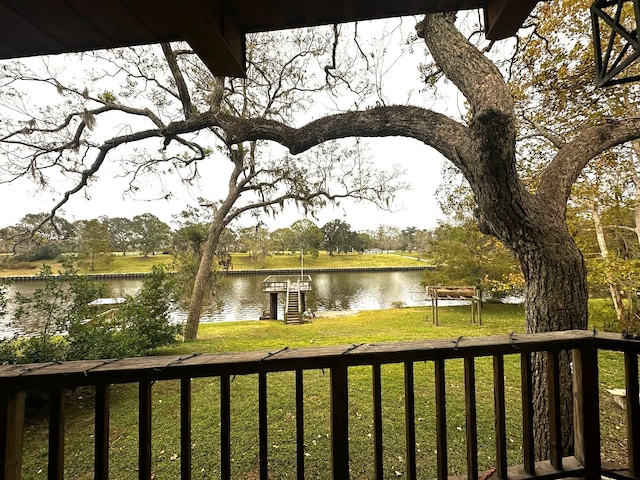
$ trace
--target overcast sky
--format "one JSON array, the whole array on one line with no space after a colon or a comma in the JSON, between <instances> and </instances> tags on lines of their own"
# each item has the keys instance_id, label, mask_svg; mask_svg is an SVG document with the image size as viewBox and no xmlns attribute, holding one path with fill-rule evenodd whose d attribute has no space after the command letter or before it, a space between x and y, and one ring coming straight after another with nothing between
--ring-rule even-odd
<instances>
[{"instance_id":1,"label":"overcast sky","mask_svg":"<svg viewBox=\"0 0 640 480\"><path fill-rule=\"evenodd\" d=\"M321 225L336 218L346 221L355 230L375 229L380 225L389 225L404 228L410 226L421 228L434 228L443 215L435 200L435 192L441 180L442 159L438 153L418 141L396 137L367 140L369 157L382 168L397 164L408 172L405 180L411 187L399 193L391 212L382 211L373 206L346 201L337 207L327 207L314 221ZM88 219L102 216L130 218L149 211L166 222L188 206L196 206L198 197L215 199L224 197L226 179L217 168L211 168L210 163L200 168L203 174L198 186L188 188L178 182L169 183L163 187L172 193L171 200L149 200L161 195L159 186L150 181L147 189L141 191L138 200L122 196L127 185L125 180L118 178L118 169L113 163L104 167L84 194L76 194L63 209L63 216L70 220ZM424 96L415 94L421 87L417 66L422 59L420 52L395 59L385 76L385 83L392 87L387 94L387 103L405 104L412 103L427 107L437 106L439 111L455 116L459 114L460 97L449 97L448 102L440 100L428 100L430 105L425 105ZM15 224L24 214L47 211L61 199L62 191L36 192L35 186L26 180L12 185L0 185L0 200L3 206L0 216L0 226ZM305 216L292 205L275 218L260 217L269 228L284 227ZM254 224L257 220L246 214L235 223L246 226ZM408 28L413 28L410 21L406 21ZM84 67L81 61L77 68Z\"/></svg>"},{"instance_id":2,"label":"overcast sky","mask_svg":"<svg viewBox=\"0 0 640 480\"><path fill-rule=\"evenodd\" d=\"M341 219L350 224L354 230L370 230L384 224L402 228L413 226L420 228L432 228L443 217L435 198L435 192L440 182L441 161L432 150L414 140L401 138L374 139L371 143L372 160L382 166L397 163L408 172L405 179L411 188L399 192L391 211L381 210L372 205L345 200L338 206L325 208L316 219L308 218L321 225L334 219ZM76 194L63 209L63 216L70 220L90 219L102 216L131 218L136 215L150 212L169 224L173 216L189 206L198 206L198 197L215 198L215 192L222 194L226 180L223 176L204 168L203 176L198 185L188 188L177 182L165 187L174 195L170 200L150 200L160 195L158 186L150 184L148 190L141 191L138 199L124 197L123 193L127 186L126 181L117 177L112 168L101 172L85 194ZM0 216L0 227L15 224L26 214L47 211L61 198L60 192L45 191L39 193L31 182L22 181L13 185L0 185L0 201L3 206ZM284 227L305 216L291 205L275 218L263 216L259 219L271 228ZM246 226L254 224L256 220L248 213L235 223Z\"/></svg>"}]
</instances>

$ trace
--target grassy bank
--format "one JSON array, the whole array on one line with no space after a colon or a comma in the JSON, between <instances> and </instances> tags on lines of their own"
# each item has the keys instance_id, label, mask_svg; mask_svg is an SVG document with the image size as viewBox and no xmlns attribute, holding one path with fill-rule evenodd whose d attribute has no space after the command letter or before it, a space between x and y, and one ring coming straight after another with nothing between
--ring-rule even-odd
<instances>
[{"instance_id":1,"label":"grassy bank","mask_svg":"<svg viewBox=\"0 0 640 480\"><path fill-rule=\"evenodd\" d=\"M486 305L481 326L471 326L469 307L442 308L440 314L441 325L437 327L427 320L428 309L418 308L363 312L351 317L319 318L310 324L286 326L279 322L252 321L202 325L199 341L161 350L162 354L238 351L306 347L311 346L501 334L524 331L524 312L520 305ZM269 422L269 463L273 479L295 478L295 416L294 377L292 373L269 374L268 408ZM219 474L219 380L206 377L193 382L193 479L216 478ZM329 376L323 371L307 371L305 375L305 434L307 479L329 478L330 443L329 402ZM257 478L258 466L257 431L257 379L253 376L234 378L232 384L232 449L234 478ZM179 466L179 400L177 383L165 381L154 384L153 453L155 478L177 478ZM350 425L352 478L373 478L372 453L371 371L368 366L349 370L350 400ZM137 457L137 389L126 385L113 388L111 418L111 479L135 478ZM404 443L403 371L401 365L385 365L383 369L383 394L385 478L406 478ZM90 479L93 458L91 392L74 392L71 411L67 423L67 477L77 479ZM432 363L415 365L418 470L422 478L435 478L435 413ZM461 361L447 361L447 412L451 476L465 473L465 424L463 370ZM494 465L493 403L492 368L490 359L479 359L476 364L477 376L479 455L480 468L487 469ZM507 390L509 464L521 464L520 437L519 365L516 358L509 358L505 367ZM41 478L46 470L46 424L37 421L26 430L23 479ZM619 452L624 442L623 412L605 395L602 399L602 418L607 419L603 434L604 450L609 456ZM602 388L621 386L623 371L614 361L621 357L604 353L601 357L602 374L600 380Z\"/></svg>"},{"instance_id":2,"label":"grassy bank","mask_svg":"<svg viewBox=\"0 0 640 480\"><path fill-rule=\"evenodd\" d=\"M348 254L337 254L332 256L323 251L315 259L311 254L305 255L304 262L305 268L341 268L423 266L428 264L415 259L393 254L378 254L370 255ZM170 265L172 259L171 255L164 254L144 256L140 255L128 255L114 254L109 263L98 263L92 271L86 263L80 264L80 273L96 273L100 274L113 273L142 273L149 272L154 264ZM234 270L295 269L300 268L300 255L282 254L273 254L261 259L252 259L247 253L237 253L232 255L232 264ZM16 266L7 261L9 257L4 257L0 264L0 277L37 275L40 267L44 264L50 265L55 273L62 268L60 261L19 262Z\"/></svg>"}]
</instances>

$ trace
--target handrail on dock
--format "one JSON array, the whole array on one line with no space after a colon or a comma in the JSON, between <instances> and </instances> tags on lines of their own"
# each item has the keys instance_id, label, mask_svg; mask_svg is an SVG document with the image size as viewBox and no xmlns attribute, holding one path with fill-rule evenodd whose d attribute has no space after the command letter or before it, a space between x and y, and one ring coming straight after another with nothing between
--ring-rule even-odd
<instances>
[{"instance_id":1,"label":"handrail on dock","mask_svg":"<svg viewBox=\"0 0 640 480\"><path fill-rule=\"evenodd\" d=\"M263 280L263 292L287 292L291 287L291 285L294 281L298 291L311 291L312 279L310 275L271 275Z\"/></svg>"}]
</instances>

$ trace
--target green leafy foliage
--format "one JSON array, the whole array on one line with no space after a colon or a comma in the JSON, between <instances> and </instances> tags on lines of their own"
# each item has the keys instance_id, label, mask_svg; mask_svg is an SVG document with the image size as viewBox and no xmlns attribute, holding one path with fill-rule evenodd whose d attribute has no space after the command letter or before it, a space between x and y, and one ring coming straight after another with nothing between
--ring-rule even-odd
<instances>
[{"instance_id":1,"label":"green leafy foliage","mask_svg":"<svg viewBox=\"0 0 640 480\"><path fill-rule=\"evenodd\" d=\"M83 258L87 260L92 271L95 270L96 265L102 263L108 264L112 259L112 246L110 242L110 237L107 223L97 219L94 219L83 222L80 232L78 243L78 250Z\"/></svg>"},{"instance_id":2,"label":"green leafy foliage","mask_svg":"<svg viewBox=\"0 0 640 480\"><path fill-rule=\"evenodd\" d=\"M437 266L435 270L425 270L424 283L428 285L482 285L484 289L490 291L492 295L498 297L521 291L524 282L518 264L509 251L495 238L482 234L475 225L468 223L454 225L442 223L435 229L429 242L428 252L433 264Z\"/></svg>"},{"instance_id":3,"label":"green leafy foliage","mask_svg":"<svg viewBox=\"0 0 640 480\"><path fill-rule=\"evenodd\" d=\"M59 275L53 275L50 267L44 265L39 273L44 285L35 290L31 297L16 293L15 300L17 307L15 320L28 319L41 325L40 334L31 337L0 340L0 363L24 363L121 357L145 355L154 348L175 343L182 327L171 323L170 316L175 287L175 279L162 266L153 267L151 274L144 279L142 287L136 294L128 296L125 303L107 317L88 304L97 298L107 295L107 285L78 274L74 259L68 259ZM0 288L0 315L7 300L6 288Z\"/></svg>"},{"instance_id":4,"label":"green leafy foliage","mask_svg":"<svg viewBox=\"0 0 640 480\"><path fill-rule=\"evenodd\" d=\"M121 309L116 313L116 321L122 330L128 332L135 345L136 354L144 354L156 347L176 342L176 337L181 331L180 325L172 325L170 319L170 312L176 287L175 280L163 266L154 266L150 275L144 278L142 287L135 295L127 297L127 300Z\"/></svg>"}]
</instances>

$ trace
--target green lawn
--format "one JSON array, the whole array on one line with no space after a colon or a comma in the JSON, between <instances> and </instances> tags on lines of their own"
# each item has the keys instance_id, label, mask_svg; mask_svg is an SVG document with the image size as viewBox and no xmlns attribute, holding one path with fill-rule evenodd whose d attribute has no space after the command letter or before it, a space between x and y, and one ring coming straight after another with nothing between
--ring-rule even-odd
<instances>
[{"instance_id":1,"label":"green lawn","mask_svg":"<svg viewBox=\"0 0 640 480\"><path fill-rule=\"evenodd\" d=\"M375 267L416 266L424 266L429 264L414 258L407 258L399 254L373 254L369 255L353 253L345 254L336 254L332 256L325 252L320 252L316 259L310 253L304 256L304 268L342 268ZM300 255L296 254L272 254L260 260L252 260L248 254L232 254L233 269L267 269L300 268L301 264Z\"/></svg>"},{"instance_id":2,"label":"green lawn","mask_svg":"<svg viewBox=\"0 0 640 480\"><path fill-rule=\"evenodd\" d=\"M94 270L91 270L85 261L80 261L79 269L80 273L92 273L96 274L113 273L143 273L150 272L153 265L160 264L169 264L172 260L172 256L162 254L145 256L139 255L131 255L123 256L120 254L114 254L108 263L98 263L94 266ZM62 269L62 265L60 261L40 261L38 262L20 262L17 268L13 268L11 263L0 263L0 277L38 275L39 268L44 264L50 265L55 274Z\"/></svg>"},{"instance_id":3,"label":"green lawn","mask_svg":"<svg viewBox=\"0 0 640 480\"><path fill-rule=\"evenodd\" d=\"M345 268L368 267L421 266L429 265L423 261L392 254L361 255L357 254L338 254L331 256L325 252L320 252L316 259L310 254L304 256L304 268ZM149 272L154 264L169 265L172 260L172 255L161 254L145 256L132 254L124 256L119 253L112 256L109 263L97 263L92 271L84 261L80 266L80 273L142 273ZM301 267L299 255L279 254L272 254L260 260L253 260L247 253L238 253L232 255L233 270L252 269L260 270L267 269L296 269ZM43 264L51 265L54 273L62 268L60 261L21 262L17 268L13 268L10 263L6 263L6 258L0 264L0 277L37 275L39 267Z\"/></svg>"},{"instance_id":4,"label":"green lawn","mask_svg":"<svg viewBox=\"0 0 640 480\"><path fill-rule=\"evenodd\" d=\"M412 308L365 312L350 317L320 318L309 324L287 326L275 321L249 321L201 325L199 341L163 349L160 354L176 354L294 348L310 346L501 334L523 331L524 311L520 305L486 305L482 326L470 325L469 307L441 308L439 327L427 320L428 308ZM295 416L294 375L287 373L269 374L268 406L269 424L269 463L273 479L295 478ZM193 479L219 477L219 381L215 377L193 381ZM305 449L307 479L329 478L329 375L322 371L306 371L305 376ZM234 478L257 478L258 467L257 430L257 380L255 376L239 376L232 380L232 449ZM179 460L179 413L178 386L176 382L165 381L154 384L153 451L155 479L178 478ZM369 366L349 369L350 403L350 447L352 478L367 479L373 476L372 451L371 373ZM135 478L137 457L137 392L134 385L113 387L111 417L111 479ZM385 365L383 369L383 394L385 478L406 478L404 443L403 374L402 365ZM417 442L419 478L435 478L435 410L432 363L415 364ZM67 478L91 479L92 431L91 392L73 392L67 424ZM461 361L451 360L447 362L447 410L450 475L465 474L465 427L463 369ZM493 396L491 359L478 359L476 363L478 408L479 467L486 470L494 465ZM505 367L507 398L509 464L521 464L520 431L519 365L516 358L508 358ZM35 422L26 431L23 479L42 478L46 471L46 422ZM624 442L624 414L605 393L602 398L603 440L605 456L620 451ZM607 353L601 355L601 387L622 386L621 356Z\"/></svg>"}]
</instances>

